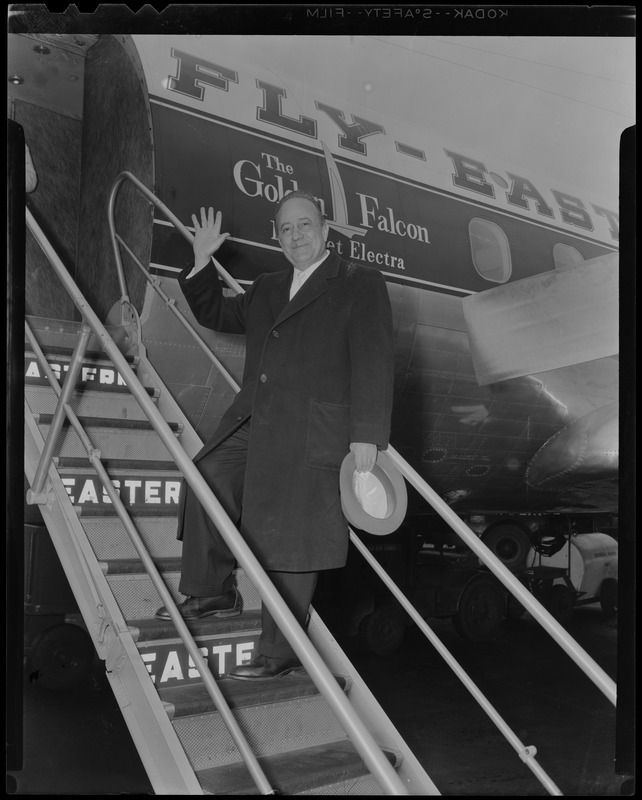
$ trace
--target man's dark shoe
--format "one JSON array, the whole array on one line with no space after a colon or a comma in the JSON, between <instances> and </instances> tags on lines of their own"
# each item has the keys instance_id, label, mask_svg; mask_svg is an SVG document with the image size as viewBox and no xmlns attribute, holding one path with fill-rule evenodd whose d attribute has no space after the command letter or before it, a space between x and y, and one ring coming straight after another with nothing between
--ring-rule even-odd
<instances>
[{"instance_id":1,"label":"man's dark shoe","mask_svg":"<svg viewBox=\"0 0 642 800\"><path fill-rule=\"evenodd\" d=\"M212 597L194 597L190 596L177 607L184 620L189 621L211 616L222 618L234 617L242 613L242 597L235 586L230 591L224 594ZM156 612L155 617L162 620L171 620L168 610L163 606Z\"/></svg>"},{"instance_id":2,"label":"man's dark shoe","mask_svg":"<svg viewBox=\"0 0 642 800\"><path fill-rule=\"evenodd\" d=\"M297 670L304 671L301 662L296 658L273 658L261 655L259 655L247 663L232 668L227 677L239 680L253 680L268 679L280 677Z\"/></svg>"}]
</instances>

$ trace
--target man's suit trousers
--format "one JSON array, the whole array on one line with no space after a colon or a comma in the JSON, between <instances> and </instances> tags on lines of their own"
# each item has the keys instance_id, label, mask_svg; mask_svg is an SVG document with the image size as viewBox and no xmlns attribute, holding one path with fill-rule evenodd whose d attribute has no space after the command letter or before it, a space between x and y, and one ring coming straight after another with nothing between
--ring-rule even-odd
<instances>
[{"instance_id":1,"label":"man's suit trousers","mask_svg":"<svg viewBox=\"0 0 642 800\"><path fill-rule=\"evenodd\" d=\"M184 487L186 492L182 535L183 545L181 578L178 590L183 594L198 597L210 597L225 593L234 586L235 558L216 526L210 519L188 484ZM199 461L196 465L235 526L242 528L242 501L246 459L251 427L249 421ZM300 625L304 626L317 581L317 572L271 572L267 575L275 585ZM259 654L280 658L291 658L295 654L264 604L262 610L262 631L259 643Z\"/></svg>"}]
</instances>

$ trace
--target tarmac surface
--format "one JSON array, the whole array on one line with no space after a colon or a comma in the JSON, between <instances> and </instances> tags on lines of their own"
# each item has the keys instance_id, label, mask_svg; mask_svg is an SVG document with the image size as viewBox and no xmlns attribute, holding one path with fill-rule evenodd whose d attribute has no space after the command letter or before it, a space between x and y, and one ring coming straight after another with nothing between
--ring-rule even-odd
<instances>
[{"instance_id":1,"label":"tarmac surface","mask_svg":"<svg viewBox=\"0 0 642 800\"><path fill-rule=\"evenodd\" d=\"M472 644L458 637L449 620L429 620L430 626L523 745L537 748L536 761L564 796L633 795L632 776L616 773L616 712L610 701L528 614L520 620L504 623L495 641ZM384 657L362 652L350 641L342 643L358 670L443 795L462 796L536 796L549 794L440 655L418 629L412 625L398 651ZM24 680L23 769L7 773L7 794L95 795L153 793L99 661L84 687L70 691L50 691ZM576 608L567 630L611 678L616 679L618 630L615 620L605 620L598 606Z\"/></svg>"},{"instance_id":2,"label":"tarmac surface","mask_svg":"<svg viewBox=\"0 0 642 800\"><path fill-rule=\"evenodd\" d=\"M429 620L430 626L523 746L534 746L537 751L535 759L562 794L572 796L614 796L626 793L625 778L615 772L616 738L616 713L613 705L535 620L527 616L503 625L495 641L474 644L461 640L448 620ZM372 655L352 657L360 673L443 795L464 796L533 796L549 794L455 674L418 629L412 627L401 649L387 658L384 670ZM614 681L616 677L617 651L617 628L614 621L605 621L598 607L577 608L566 629Z\"/></svg>"}]
</instances>

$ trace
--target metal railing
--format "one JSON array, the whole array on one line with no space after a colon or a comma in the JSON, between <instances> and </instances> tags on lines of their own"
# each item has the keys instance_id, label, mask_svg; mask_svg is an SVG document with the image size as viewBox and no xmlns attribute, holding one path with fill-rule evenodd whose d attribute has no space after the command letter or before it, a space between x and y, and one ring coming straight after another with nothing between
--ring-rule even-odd
<instances>
[{"instance_id":1,"label":"metal railing","mask_svg":"<svg viewBox=\"0 0 642 800\"><path fill-rule=\"evenodd\" d=\"M26 209L27 226L52 265L83 319L79 341L74 351L68 373L62 388L57 386L58 402L28 498L30 503L47 502L42 490L59 434L66 416L74 427L81 426L69 403L91 331L118 371L205 510L254 586L315 684L332 709L371 773L387 794L406 795L408 791L374 739L352 707L336 679L325 664L190 458L151 399L106 329L89 305L30 212ZM159 573L100 461L100 455L83 432L81 436L91 461L98 470L100 478L139 555L196 667L213 702L222 715L257 786L263 795L274 793L239 727ZM129 304L125 291L122 302Z\"/></svg>"},{"instance_id":2,"label":"metal railing","mask_svg":"<svg viewBox=\"0 0 642 800\"><path fill-rule=\"evenodd\" d=\"M160 281L147 270L136 255L117 232L115 225L115 205L119 190L125 182L129 182L172 223L188 242L193 242L193 236L183 223L138 179L130 172L125 171L119 174L111 190L108 205L108 220L121 295L122 306L129 303L128 291L119 245L126 251L148 282L180 324L195 341L204 354L208 357L233 390L238 392L240 387L233 377L216 357L208 345L176 307L174 300L163 291ZM244 290L227 271L217 261L217 269L230 288L237 294Z\"/></svg>"},{"instance_id":3,"label":"metal railing","mask_svg":"<svg viewBox=\"0 0 642 800\"><path fill-rule=\"evenodd\" d=\"M435 492L421 477L392 447L387 450L394 463L410 484L414 486L435 511L449 524L451 528L478 557L558 644L575 662L615 707L617 700L616 684L594 660L568 633L560 624L463 521Z\"/></svg>"},{"instance_id":4,"label":"metal railing","mask_svg":"<svg viewBox=\"0 0 642 800\"><path fill-rule=\"evenodd\" d=\"M614 705L617 700L616 685L594 660L583 650L554 618L513 575L497 557L481 541L478 537L393 448L389 447L387 451L392 461L404 477L422 496L450 527L521 603ZM534 758L538 750L533 746L525 746L464 670L367 548L351 528L350 537L354 545L424 635L428 639L500 731L521 759L551 795L561 795L560 790Z\"/></svg>"},{"instance_id":5,"label":"metal railing","mask_svg":"<svg viewBox=\"0 0 642 800\"><path fill-rule=\"evenodd\" d=\"M432 489L429 484L390 446L387 451L405 479L411 484L522 605L575 662L614 706L617 699L615 683L579 644L573 640L558 622L447 504ZM359 539L354 531L350 530L351 541L424 634L437 649L529 768L551 794L558 795L560 791L535 760L536 749L532 746L524 746L518 738L448 651L403 593ZM193 235L150 190L130 173L124 172L118 176L110 197L110 226L115 235L114 248L117 252L116 240L124 246L159 294L164 295L158 284L117 234L113 225L113 212L117 190L128 179L175 225L187 241L193 242ZM201 345L231 385L230 379L211 351L169 298L165 301L189 332ZM241 293L243 289L212 256L218 273L234 293ZM124 303L128 301L123 267L118 253L116 258Z\"/></svg>"}]
</instances>

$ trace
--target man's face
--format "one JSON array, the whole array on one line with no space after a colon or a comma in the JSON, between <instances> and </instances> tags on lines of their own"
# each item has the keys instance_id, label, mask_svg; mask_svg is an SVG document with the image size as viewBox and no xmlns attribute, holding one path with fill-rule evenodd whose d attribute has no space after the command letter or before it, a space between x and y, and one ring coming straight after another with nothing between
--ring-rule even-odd
<instances>
[{"instance_id":1,"label":"man's face","mask_svg":"<svg viewBox=\"0 0 642 800\"><path fill-rule=\"evenodd\" d=\"M316 206L310 201L304 198L295 197L283 203L277 215L276 222L277 235L284 254L296 270L304 270L322 257L325 251L325 244L328 233L328 226L322 219Z\"/></svg>"}]
</instances>

